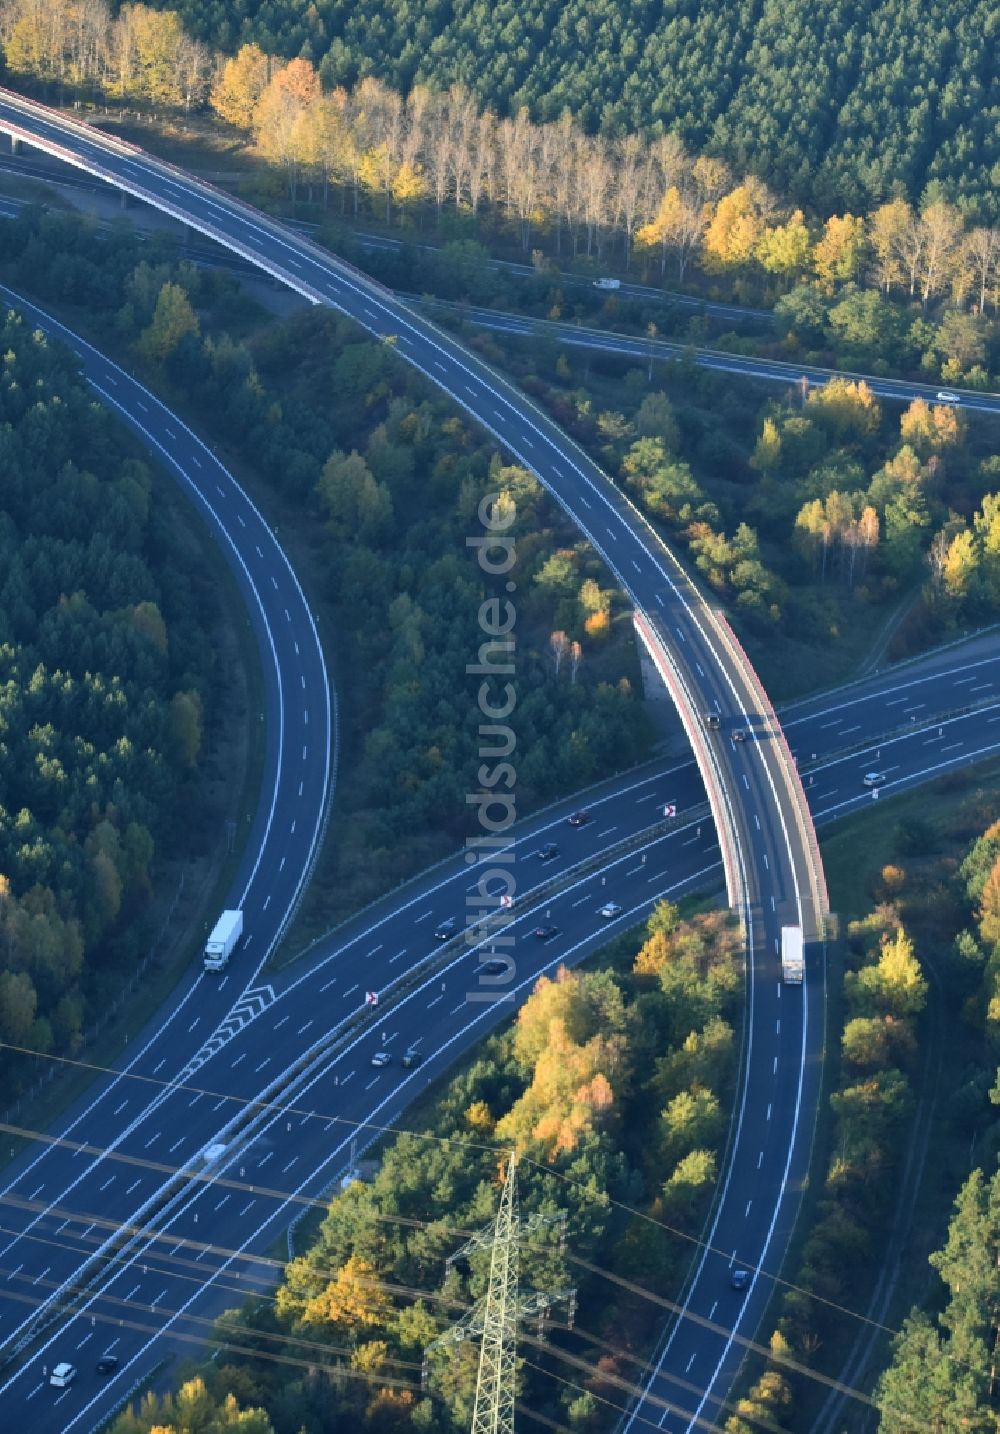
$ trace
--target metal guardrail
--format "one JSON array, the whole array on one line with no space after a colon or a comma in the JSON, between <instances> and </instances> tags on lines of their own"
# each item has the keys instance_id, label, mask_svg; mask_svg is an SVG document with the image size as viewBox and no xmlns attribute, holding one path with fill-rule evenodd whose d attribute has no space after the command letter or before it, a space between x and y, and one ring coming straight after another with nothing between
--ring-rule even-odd
<instances>
[{"instance_id":1,"label":"metal guardrail","mask_svg":"<svg viewBox=\"0 0 1000 1434\"><path fill-rule=\"evenodd\" d=\"M1000 706L1000 696L995 696L938 713L920 720L913 719L908 723L887 729L862 741L851 743L822 755L812 753L807 761L801 762L795 753L789 753L799 772L810 772L814 765L817 769L832 762L842 760L854 753L860 753L901 739L909 735L914 735L976 713Z\"/></svg>"},{"instance_id":2,"label":"metal guardrail","mask_svg":"<svg viewBox=\"0 0 1000 1434\"><path fill-rule=\"evenodd\" d=\"M741 911L745 905L736 857L739 844L734 816L731 812L715 754L704 738L700 710L666 644L657 632L653 620L647 614L638 609L634 615L635 628L671 696L695 756L696 763L703 778L723 857L728 903L733 910Z\"/></svg>"},{"instance_id":3,"label":"metal guardrail","mask_svg":"<svg viewBox=\"0 0 1000 1434\"><path fill-rule=\"evenodd\" d=\"M776 748L793 802L796 823L807 858L808 873L816 920L821 934L825 917L829 911L829 898L817 836L797 767L774 709L755 670L726 617L717 609L711 608L716 628L751 685L760 711L776 739Z\"/></svg>"}]
</instances>

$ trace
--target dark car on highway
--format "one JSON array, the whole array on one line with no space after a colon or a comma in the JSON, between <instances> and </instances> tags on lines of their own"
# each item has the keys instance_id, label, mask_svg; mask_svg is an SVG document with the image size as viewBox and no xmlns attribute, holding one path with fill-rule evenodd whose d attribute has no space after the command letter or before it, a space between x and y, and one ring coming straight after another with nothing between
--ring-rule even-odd
<instances>
[{"instance_id":1,"label":"dark car on highway","mask_svg":"<svg viewBox=\"0 0 1000 1434\"><path fill-rule=\"evenodd\" d=\"M538 939L544 942L552 941L559 933L559 929L553 925L542 925L536 927L533 934Z\"/></svg>"},{"instance_id":2,"label":"dark car on highway","mask_svg":"<svg viewBox=\"0 0 1000 1434\"><path fill-rule=\"evenodd\" d=\"M577 827L587 824L590 820L590 814L584 810L579 810L569 815L567 819L569 825Z\"/></svg>"}]
</instances>

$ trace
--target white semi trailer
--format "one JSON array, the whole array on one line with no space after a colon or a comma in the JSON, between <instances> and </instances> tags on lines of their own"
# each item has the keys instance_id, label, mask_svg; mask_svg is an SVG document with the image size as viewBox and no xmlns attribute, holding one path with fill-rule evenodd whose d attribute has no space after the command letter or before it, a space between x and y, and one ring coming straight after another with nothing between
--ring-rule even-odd
<instances>
[{"instance_id":1,"label":"white semi trailer","mask_svg":"<svg viewBox=\"0 0 1000 1434\"><path fill-rule=\"evenodd\" d=\"M224 969L242 934L243 928L243 910L226 910L221 914L206 943L204 954L204 967L206 971L219 971Z\"/></svg>"},{"instance_id":2,"label":"white semi trailer","mask_svg":"<svg viewBox=\"0 0 1000 1434\"><path fill-rule=\"evenodd\" d=\"M790 926L781 928L781 951L782 979L786 984L802 984L804 975L803 934L799 926Z\"/></svg>"}]
</instances>

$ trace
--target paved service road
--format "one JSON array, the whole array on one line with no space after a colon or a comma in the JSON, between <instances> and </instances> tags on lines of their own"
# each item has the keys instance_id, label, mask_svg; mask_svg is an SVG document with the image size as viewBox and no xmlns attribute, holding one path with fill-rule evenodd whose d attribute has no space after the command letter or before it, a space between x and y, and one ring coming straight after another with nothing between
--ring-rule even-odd
<instances>
[{"instance_id":1,"label":"paved service road","mask_svg":"<svg viewBox=\"0 0 1000 1434\"><path fill-rule=\"evenodd\" d=\"M747 356L674 342L626 335L612 331L476 307L421 299L421 307L451 310L473 326L520 338L548 338L570 346L627 356L645 365L652 359L670 362L693 360L699 366L719 372L789 386L805 382L811 387L822 386L838 376L865 382L879 398L908 404L918 397L932 403L941 389L956 393L963 409L1000 414L1000 394L953 388L949 385L879 377L845 370Z\"/></svg>"},{"instance_id":2,"label":"paved service road","mask_svg":"<svg viewBox=\"0 0 1000 1434\"><path fill-rule=\"evenodd\" d=\"M392 295L286 228L138 150L6 92L0 99L0 127L181 219L311 299L338 308L387 341L450 395L551 489L634 598L641 632L676 699L722 836L726 887L747 925L749 1027L738 1121L710 1239L754 1271L730 1327L682 1321L668 1343L657 1387L676 1409L661 1427L683 1430L726 1395L740 1359L740 1340L756 1330L795 1217L816 1106L821 1034L822 962L814 941L808 954L806 986L781 997L775 952L780 924L803 924L810 942L820 931L825 896L808 811L776 720L724 620L707 606L641 517L579 449L506 381ZM339 1026L363 982L347 983L350 961L360 956L368 983L382 961L410 964L433 945L413 929L434 914L411 911L388 943L372 930L370 950L330 955L335 971L304 974L195 1073L199 1081L213 1080L216 1100L192 1091L188 1069L176 1061L184 1087L166 1090L159 1108L128 1136L141 1149L168 1146L159 1169L115 1172L131 1199L166 1202L155 1223L190 1238L187 1219L205 1229L209 1212L222 1211L227 1241L236 1240L235 1197L213 1180L197 1190L166 1184L162 1167L209 1144L228 1103L275 1089L320 1029ZM649 899L691 880L690 857L703 882L711 869L706 828L683 859L675 832L649 850L646 864L623 857L602 881L621 881L625 922L647 907ZM477 1008L464 1000L435 1020L436 1060L444 1061L450 1048L473 1038L507 1010L503 1002ZM589 903L601 890L596 876L580 878L565 927L570 957L599 943L604 931ZM447 990L435 993L416 980L405 1001L376 1017L402 1039L427 1029L427 1010L447 1007ZM309 1099L330 1113L353 1105L354 1093L323 1085L357 1046L335 1054L316 1051L321 1067L303 1073ZM725 1271L714 1254L701 1261L685 1301L685 1311L712 1321ZM67 1429L93 1417L82 1383L59 1413ZM311 1000L261 1052L261 1030L278 1031L280 1000L302 1001L307 987ZM245 1235L248 1248L284 1217L251 1205L241 1219L258 1224ZM124 1285L137 1271L133 1264L111 1277L118 1298L130 1301L156 1292ZM649 872L648 861L669 847L677 872ZM522 993L540 963L519 962L515 982ZM398 1112L403 1098L394 1086L374 1116ZM142 1346L119 1375L118 1388L150 1355ZM218 1143L276 1137L244 1128ZM287 1186L298 1178L297 1155L279 1173ZM737 725L750 731L750 740L739 745L730 739ZM105 1146L107 1131L87 1132L90 1146ZM461 986L470 956L455 957ZM595 828L591 840L608 842L614 833ZM703 718L718 715L718 731L708 731ZM26 1374L0 1393L25 1388ZM90 1151L76 1151L67 1158L92 1161ZM389 1080L385 1071L363 1085ZM208 1297L196 1291L188 1306Z\"/></svg>"}]
</instances>

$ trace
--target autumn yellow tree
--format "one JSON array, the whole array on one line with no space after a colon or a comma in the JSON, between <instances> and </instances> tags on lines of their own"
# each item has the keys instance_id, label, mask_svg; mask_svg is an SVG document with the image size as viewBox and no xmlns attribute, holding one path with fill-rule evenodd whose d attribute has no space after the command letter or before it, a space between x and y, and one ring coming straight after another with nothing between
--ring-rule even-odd
<instances>
[{"instance_id":1,"label":"autumn yellow tree","mask_svg":"<svg viewBox=\"0 0 1000 1434\"><path fill-rule=\"evenodd\" d=\"M921 298L925 304L950 284L954 270L958 264L963 231L962 214L953 206L939 200L925 207L920 214L920 252L918 262L920 274Z\"/></svg>"},{"instance_id":2,"label":"autumn yellow tree","mask_svg":"<svg viewBox=\"0 0 1000 1434\"><path fill-rule=\"evenodd\" d=\"M199 322L185 291L180 285L168 282L160 289L151 323L142 333L137 342L137 346L144 355L156 362L164 362L174 351L185 336L199 334Z\"/></svg>"},{"instance_id":3,"label":"autumn yellow tree","mask_svg":"<svg viewBox=\"0 0 1000 1434\"><path fill-rule=\"evenodd\" d=\"M826 427L837 436L844 437L854 434L860 437L870 436L877 432L880 421L880 408L874 393L867 382L836 378L821 386L810 389L807 398L807 407L811 415L821 420Z\"/></svg>"},{"instance_id":4,"label":"autumn yellow tree","mask_svg":"<svg viewBox=\"0 0 1000 1434\"><path fill-rule=\"evenodd\" d=\"M978 555L974 533L966 528L953 535L948 544L941 571L942 586L947 597L957 603L967 598L975 579L978 566Z\"/></svg>"},{"instance_id":5,"label":"autumn yellow tree","mask_svg":"<svg viewBox=\"0 0 1000 1434\"><path fill-rule=\"evenodd\" d=\"M708 220L707 206L694 195L683 191L674 184L665 192L655 216L648 224L640 228L636 237L637 246L648 248L660 247L660 272L665 273L668 253L676 257L679 281L683 282L687 265L702 239Z\"/></svg>"},{"instance_id":6,"label":"autumn yellow tree","mask_svg":"<svg viewBox=\"0 0 1000 1434\"><path fill-rule=\"evenodd\" d=\"M847 213L842 216L833 215L827 219L823 232L813 248L812 257L814 272L821 285L828 293L832 293L836 285L853 281L859 277L866 243L864 219Z\"/></svg>"},{"instance_id":7,"label":"autumn yellow tree","mask_svg":"<svg viewBox=\"0 0 1000 1434\"><path fill-rule=\"evenodd\" d=\"M872 252L875 278L881 290L887 293L913 275L909 267L912 256L912 246L916 223L911 206L904 199L896 199L877 208L870 218L868 228L868 238Z\"/></svg>"},{"instance_id":8,"label":"autumn yellow tree","mask_svg":"<svg viewBox=\"0 0 1000 1434\"><path fill-rule=\"evenodd\" d=\"M344 186L345 199L347 185L353 186L356 215L360 178L359 174L360 154L349 119L347 93L341 88L322 95L309 109L308 114L310 162L316 166L322 181L324 206L328 199L330 181Z\"/></svg>"},{"instance_id":9,"label":"autumn yellow tree","mask_svg":"<svg viewBox=\"0 0 1000 1434\"><path fill-rule=\"evenodd\" d=\"M900 418L900 438L923 458L959 445L964 438L965 430L964 420L959 410L952 405L940 404L929 404L926 400L919 398L912 401Z\"/></svg>"},{"instance_id":10,"label":"autumn yellow tree","mask_svg":"<svg viewBox=\"0 0 1000 1434\"><path fill-rule=\"evenodd\" d=\"M555 979L542 978L520 1012L515 1037L515 1058L530 1076L528 1088L496 1126L495 1138L524 1148L534 1146L550 1157L575 1149L586 1133L606 1126L617 1114L615 1087L627 1077L625 1029L626 1014L621 991L609 973L576 973L560 969Z\"/></svg>"},{"instance_id":11,"label":"autumn yellow tree","mask_svg":"<svg viewBox=\"0 0 1000 1434\"><path fill-rule=\"evenodd\" d=\"M983 887L978 914L980 936L985 944L992 946L1000 945L1000 858L990 870Z\"/></svg>"},{"instance_id":12,"label":"autumn yellow tree","mask_svg":"<svg viewBox=\"0 0 1000 1434\"><path fill-rule=\"evenodd\" d=\"M751 189L747 184L738 186L719 200L704 235L703 247L706 268L719 270L748 264L752 258L763 227Z\"/></svg>"},{"instance_id":13,"label":"autumn yellow tree","mask_svg":"<svg viewBox=\"0 0 1000 1434\"><path fill-rule=\"evenodd\" d=\"M761 434L758 438L749 463L755 470L765 474L774 472L779 465L781 456L781 436L777 424L773 418L767 417L764 422Z\"/></svg>"},{"instance_id":14,"label":"autumn yellow tree","mask_svg":"<svg viewBox=\"0 0 1000 1434\"><path fill-rule=\"evenodd\" d=\"M755 256L766 272L772 273L789 281L804 272L809 263L812 251L812 244L802 211L796 209L785 223L763 228L754 247Z\"/></svg>"},{"instance_id":15,"label":"autumn yellow tree","mask_svg":"<svg viewBox=\"0 0 1000 1434\"><path fill-rule=\"evenodd\" d=\"M915 953L912 940L901 927L892 935L884 937L877 962L845 976L845 991L852 1009L862 1014L882 1012L899 1018L919 1014L926 1002L928 986Z\"/></svg>"},{"instance_id":16,"label":"autumn yellow tree","mask_svg":"<svg viewBox=\"0 0 1000 1434\"><path fill-rule=\"evenodd\" d=\"M297 58L272 75L254 110L253 125L256 146L262 156L285 167L290 195L294 199L297 188L299 165L308 161L313 152L309 113L320 100L320 83L318 75L309 60Z\"/></svg>"},{"instance_id":17,"label":"autumn yellow tree","mask_svg":"<svg viewBox=\"0 0 1000 1434\"><path fill-rule=\"evenodd\" d=\"M158 11L141 4L126 4L121 10L111 33L111 91L125 97L140 97L157 104L179 105L185 97L179 62L190 42L183 29L180 17L175 11Z\"/></svg>"},{"instance_id":18,"label":"autumn yellow tree","mask_svg":"<svg viewBox=\"0 0 1000 1434\"><path fill-rule=\"evenodd\" d=\"M331 1280L325 1280L308 1256L293 1261L286 1267L285 1278L278 1292L276 1307L279 1315L304 1326L319 1326L335 1324L355 1332L384 1325L393 1311L391 1297L381 1284L376 1270L367 1260L352 1254Z\"/></svg>"},{"instance_id":19,"label":"autumn yellow tree","mask_svg":"<svg viewBox=\"0 0 1000 1434\"><path fill-rule=\"evenodd\" d=\"M242 46L234 57L227 59L211 92L210 101L213 109L226 122L238 128L249 131L253 126L255 112L268 83L270 63L263 51L255 43Z\"/></svg>"}]
</instances>

